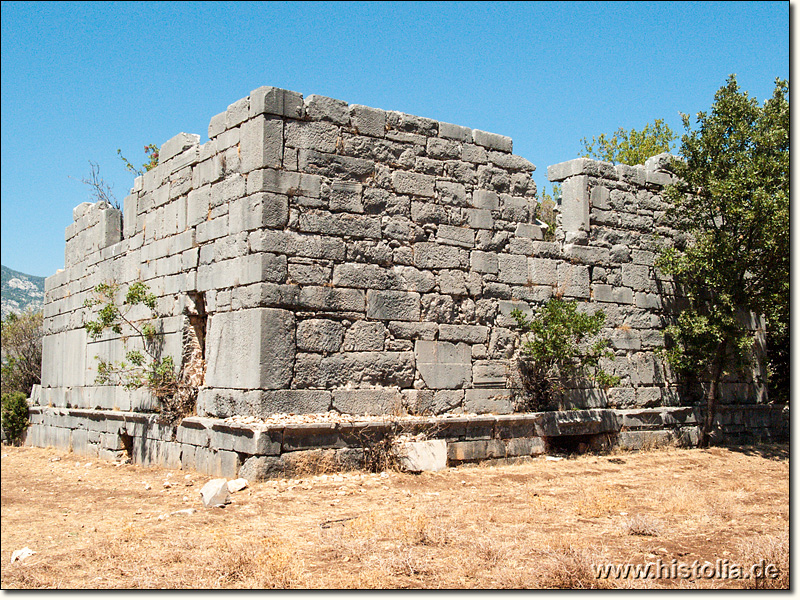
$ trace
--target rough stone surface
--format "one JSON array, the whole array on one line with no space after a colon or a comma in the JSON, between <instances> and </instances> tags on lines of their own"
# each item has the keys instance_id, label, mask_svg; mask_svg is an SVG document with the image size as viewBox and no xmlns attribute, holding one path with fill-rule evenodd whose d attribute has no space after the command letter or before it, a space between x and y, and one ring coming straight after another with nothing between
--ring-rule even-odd
<instances>
[{"instance_id":1,"label":"rough stone surface","mask_svg":"<svg viewBox=\"0 0 800 600\"><path fill-rule=\"evenodd\" d=\"M603 335L611 339L615 355L607 367L621 378L618 386L601 391L580 378L566 383L563 408L667 409L690 401L674 375L656 356L664 342L663 327L684 307L678 286L654 267L661 248L684 239L669 221L663 187L672 180L663 170L670 157L657 157L635 168L581 158L547 168L550 178L563 184L552 233L534 218L536 187L530 176L535 166L512 152L511 138L420 117L264 86L212 117L205 145L193 134L179 134L161 146L160 165L135 179L121 212L102 202L76 206L65 234L65 269L46 280L42 382L32 398L33 408L99 411L94 420L109 424L114 431L75 428L72 412L32 426L31 439L95 456L114 457L126 452L119 438L121 411L145 418L131 426L133 461L178 466L229 476L249 464L255 472L291 472L305 455L282 456L314 450L312 434L289 444L279 433L264 435L192 421L172 436L143 425L159 407L153 395L94 384L98 359L121 360L127 351L121 335L89 340L83 325L92 313L83 304L98 283L114 280L123 287L142 280L156 297L160 349L199 384L196 409L201 418L269 418L279 412L305 416L328 411L503 414L514 410L520 380L514 359L520 343L510 313L515 307L530 315L552 296L577 302L580 312L605 311ZM726 376L721 389L739 404L765 402L762 320L743 315L743 324L757 334L759 359L749 373ZM521 456L533 451L534 441L477 444L465 439L464 456ZM576 428L596 428L594 413L578 410L584 420ZM759 422L743 421L735 426L761 428Z\"/></svg>"},{"instance_id":2,"label":"rough stone surface","mask_svg":"<svg viewBox=\"0 0 800 600\"><path fill-rule=\"evenodd\" d=\"M207 338L211 349L208 359L206 384L213 387L247 389L278 389L289 386L295 351L295 320L292 313L283 309L255 308L214 315Z\"/></svg>"},{"instance_id":3,"label":"rough stone surface","mask_svg":"<svg viewBox=\"0 0 800 600\"><path fill-rule=\"evenodd\" d=\"M463 343L455 344L447 342L419 341L415 342L415 353L418 371L429 389L454 389L467 387L471 381L471 350L469 346Z\"/></svg>"}]
</instances>

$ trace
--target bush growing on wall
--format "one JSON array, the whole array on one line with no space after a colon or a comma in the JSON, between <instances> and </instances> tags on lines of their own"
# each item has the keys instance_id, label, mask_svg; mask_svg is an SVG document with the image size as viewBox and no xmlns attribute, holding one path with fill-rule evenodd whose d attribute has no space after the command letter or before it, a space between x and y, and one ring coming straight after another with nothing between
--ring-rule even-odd
<instances>
[{"instance_id":1,"label":"bush growing on wall","mask_svg":"<svg viewBox=\"0 0 800 600\"><path fill-rule=\"evenodd\" d=\"M103 360L98 357L96 385L120 385L130 390L145 387L159 400L163 420L172 423L177 422L194 409L196 389L184 384L176 371L173 356L162 356L162 337L158 332L158 314L156 310L156 297L142 281L130 285L121 303L116 300L121 286L116 283L102 283L94 288L94 297L84 301L87 308L98 308L96 320L87 322L84 327L93 339L99 338L107 329L120 336L125 347L125 359L117 362ZM141 319L131 319L128 314L136 307L145 307L151 316ZM141 348L129 348L128 341L132 338L138 341Z\"/></svg>"},{"instance_id":2,"label":"bush growing on wall","mask_svg":"<svg viewBox=\"0 0 800 600\"><path fill-rule=\"evenodd\" d=\"M511 315L516 321L516 329L521 332L520 367L523 385L529 397L522 410L553 410L559 408L558 402L564 390L564 382L572 377L585 376L602 387L615 386L619 381L619 377L612 376L599 367L599 360L604 357L613 357L609 339L598 337L605 320L605 315L601 310L592 315L577 312L577 303L565 301L559 298L552 298L529 319L518 309L512 310Z\"/></svg>"}]
</instances>

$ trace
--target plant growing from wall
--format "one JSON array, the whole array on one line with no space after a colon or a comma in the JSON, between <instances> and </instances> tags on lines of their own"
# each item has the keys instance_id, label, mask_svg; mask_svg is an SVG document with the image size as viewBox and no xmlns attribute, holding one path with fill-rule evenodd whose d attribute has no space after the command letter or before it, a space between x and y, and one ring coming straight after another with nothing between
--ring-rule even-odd
<instances>
[{"instance_id":1,"label":"plant growing from wall","mask_svg":"<svg viewBox=\"0 0 800 600\"><path fill-rule=\"evenodd\" d=\"M26 396L24 393L17 391L2 394L2 412L0 416L3 430L8 441L13 444L19 443L21 437L28 425L28 406Z\"/></svg>"},{"instance_id":2,"label":"plant growing from wall","mask_svg":"<svg viewBox=\"0 0 800 600\"><path fill-rule=\"evenodd\" d=\"M744 325L740 315L753 313L767 316L768 342L775 340L785 348L788 344L789 294L789 82L777 79L773 96L762 105L740 90L733 74L717 93L710 112L697 114L698 130L691 131L689 115L682 115L687 132L682 138L681 154L685 161L673 161L671 168L680 182L665 191L665 195L673 204L679 227L683 228L691 241L686 246L665 250L656 265L680 283L690 305L666 331L667 358L676 369L698 373L705 384L706 415L703 427L704 443L709 443L723 376L750 360L753 335ZM787 362L780 367L788 374Z\"/></svg>"},{"instance_id":3,"label":"plant growing from wall","mask_svg":"<svg viewBox=\"0 0 800 600\"><path fill-rule=\"evenodd\" d=\"M101 283L94 288L94 297L87 299L84 304L88 308L97 308L96 320L86 321L85 328L91 337L98 340L108 329L120 337L125 351L125 358L120 361L107 361L98 358L96 385L120 385L129 390L146 387L159 402L161 415L166 422L175 423L194 410L197 388L187 385L176 371L173 356L162 356L163 335L158 332L159 318L156 308L156 297L144 282L135 282L129 286L121 302L117 300L120 293L120 285L116 283ZM131 313L139 307L146 310L147 316L140 318L130 318Z\"/></svg>"},{"instance_id":4,"label":"plant growing from wall","mask_svg":"<svg viewBox=\"0 0 800 600\"><path fill-rule=\"evenodd\" d=\"M600 358L613 358L609 339L598 336L605 321L605 315L601 310L592 315L578 312L576 302L565 301L559 298L552 298L529 319L520 309L514 309L511 314L521 335L519 367L527 400L521 408L529 411L557 409L567 381L576 377L584 376L604 388L619 384L619 377L611 375L599 367Z\"/></svg>"},{"instance_id":5,"label":"plant growing from wall","mask_svg":"<svg viewBox=\"0 0 800 600\"><path fill-rule=\"evenodd\" d=\"M125 165L126 169L138 176L158 166L159 156L159 148L156 144L152 143L144 146L144 152L148 159L148 162L144 163L141 169L137 169L130 161L121 154L121 149L116 150L118 155Z\"/></svg>"},{"instance_id":6,"label":"plant growing from wall","mask_svg":"<svg viewBox=\"0 0 800 600\"><path fill-rule=\"evenodd\" d=\"M90 160L90 175L81 179L80 182L86 185L90 188L90 198L95 202L104 202L117 209L121 209L120 204L112 190L112 186L106 183L100 173L99 165Z\"/></svg>"}]
</instances>

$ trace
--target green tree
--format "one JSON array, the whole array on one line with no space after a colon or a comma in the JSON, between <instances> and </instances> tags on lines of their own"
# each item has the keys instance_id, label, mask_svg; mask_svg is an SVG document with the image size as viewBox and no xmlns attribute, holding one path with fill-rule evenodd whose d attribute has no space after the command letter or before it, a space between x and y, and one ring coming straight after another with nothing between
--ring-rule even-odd
<instances>
[{"instance_id":1,"label":"green tree","mask_svg":"<svg viewBox=\"0 0 800 600\"><path fill-rule=\"evenodd\" d=\"M0 387L3 394L15 391L23 393L26 397L30 396L33 385L41 383L42 347L42 329L43 315L41 311L33 312L20 313L22 314L11 313L2 322L0 326L2 351L2 364L0 382Z\"/></svg>"},{"instance_id":2,"label":"green tree","mask_svg":"<svg viewBox=\"0 0 800 600\"><path fill-rule=\"evenodd\" d=\"M656 119L653 125L647 123L641 131L619 129L608 138L604 133L588 142L587 137L581 140L583 151L578 155L608 162L632 165L644 164L645 160L655 155L670 151L676 135L662 119Z\"/></svg>"},{"instance_id":3,"label":"green tree","mask_svg":"<svg viewBox=\"0 0 800 600\"><path fill-rule=\"evenodd\" d=\"M667 330L667 358L676 369L698 373L707 385L703 442L708 443L719 397L719 386L722 376L750 361L754 337L743 323L742 314L766 315L769 327L788 339L789 261L789 117L788 82L777 79L773 96L762 105L739 88L734 75L716 94L710 112L697 114L697 129L692 130L689 116L682 115L686 134L682 137L681 154L685 161L673 161L671 169L679 178L679 183L666 189L665 195L672 203L677 222L688 234L689 243L683 248L667 249L659 258L658 265L665 273L673 275L685 291L690 305Z\"/></svg>"}]
</instances>

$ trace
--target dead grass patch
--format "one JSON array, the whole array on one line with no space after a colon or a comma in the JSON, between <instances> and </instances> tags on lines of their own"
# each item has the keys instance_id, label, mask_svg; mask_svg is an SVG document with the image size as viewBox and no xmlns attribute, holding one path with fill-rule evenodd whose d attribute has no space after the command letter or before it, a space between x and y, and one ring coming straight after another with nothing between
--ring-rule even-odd
<instances>
[{"instance_id":1,"label":"dead grass patch","mask_svg":"<svg viewBox=\"0 0 800 600\"><path fill-rule=\"evenodd\" d=\"M751 589L789 589L790 581L789 577L790 557L789 536L787 531L776 535L764 535L754 536L741 541L738 547L740 563L746 567L760 563L771 564L778 568L777 577L763 576L746 580L745 586Z\"/></svg>"},{"instance_id":2,"label":"dead grass patch","mask_svg":"<svg viewBox=\"0 0 800 600\"><path fill-rule=\"evenodd\" d=\"M781 449L666 450L602 456L579 456L561 461L532 460L522 464L455 468L415 476L396 472L306 476L256 483L232 496L233 503L224 509L204 509L196 492L210 477L195 474L183 484L166 488L162 485L169 472L175 481L183 481L183 474L133 465L114 466L51 450L4 447L2 465L2 550L0 562L3 588L453 588L743 588L746 582L709 580L597 580L591 564L605 562L641 564L650 561L714 562L718 557L757 562L763 557L779 566L782 579L756 582L752 585L780 587L788 582L789 456ZM21 563L9 564L11 551L27 546L38 552ZM192 507L198 512L159 520L159 516ZM312 460L315 470L326 462Z\"/></svg>"}]
</instances>

